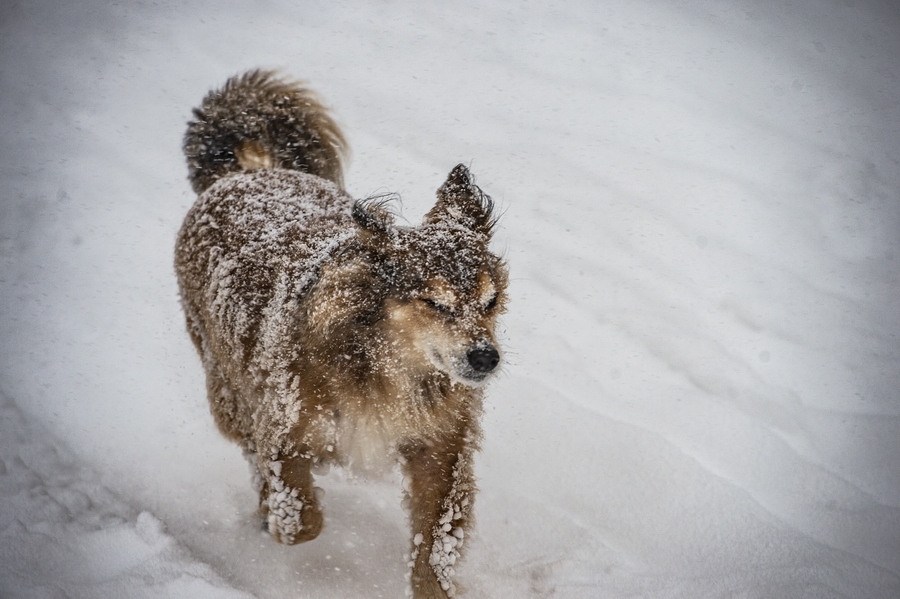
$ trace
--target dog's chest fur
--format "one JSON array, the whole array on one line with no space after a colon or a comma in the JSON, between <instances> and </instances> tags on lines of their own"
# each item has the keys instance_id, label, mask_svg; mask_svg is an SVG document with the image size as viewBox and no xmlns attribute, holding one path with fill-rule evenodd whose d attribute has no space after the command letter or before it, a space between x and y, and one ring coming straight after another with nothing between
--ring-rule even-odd
<instances>
[{"instance_id":1,"label":"dog's chest fur","mask_svg":"<svg viewBox=\"0 0 900 599\"><path fill-rule=\"evenodd\" d=\"M336 377L330 381L329 399L321 409L316 409L305 430L304 437L296 440L298 445L307 448L316 463L340 465L357 475L370 476L383 474L394 466L404 446L412 440L451 434L462 418L475 434L482 409L482 396L480 390L453 383L443 376L417 377L377 365L383 379L364 386L347 384Z\"/></svg>"}]
</instances>

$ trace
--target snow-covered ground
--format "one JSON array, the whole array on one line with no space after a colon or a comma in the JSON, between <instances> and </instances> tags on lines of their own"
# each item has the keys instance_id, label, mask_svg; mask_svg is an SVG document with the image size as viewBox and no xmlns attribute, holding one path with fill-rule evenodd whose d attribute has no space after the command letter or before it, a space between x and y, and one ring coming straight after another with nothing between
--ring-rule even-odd
<instances>
[{"instance_id":1,"label":"snow-covered ground","mask_svg":"<svg viewBox=\"0 0 900 599\"><path fill-rule=\"evenodd\" d=\"M362 484L327 476L326 529L318 540L298 547L276 546L258 530L248 470L238 449L219 437L206 408L201 368L183 328L171 264L174 235L192 200L179 143L192 106L230 75L255 66L279 67L319 89L346 129L354 154L346 180L353 195L400 191L409 221L419 220L450 167L462 160L505 210L497 246L511 262L513 303L504 321L508 364L489 392L485 448L479 459L478 533L460 573L469 598L900 598L900 73L900 9L890 0L719 1L452 2L60 2L5 3L0 16L0 597L57 598L402 597L406 530L396 480Z\"/></svg>"}]
</instances>

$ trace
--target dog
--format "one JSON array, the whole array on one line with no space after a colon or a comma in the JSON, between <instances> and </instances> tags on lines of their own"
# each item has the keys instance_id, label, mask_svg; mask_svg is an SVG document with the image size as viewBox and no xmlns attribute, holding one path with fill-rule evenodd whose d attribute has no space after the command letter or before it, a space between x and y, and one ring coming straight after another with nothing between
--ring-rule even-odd
<instances>
[{"instance_id":1,"label":"dog","mask_svg":"<svg viewBox=\"0 0 900 599\"><path fill-rule=\"evenodd\" d=\"M196 199L177 236L175 266L188 332L202 359L211 411L220 433L240 445L250 461L263 519L274 541L291 545L316 539L323 527L320 489L314 486L313 473L334 465L363 473L400 467L411 534L408 566L412 594L416 599L453 597L456 592L454 570L473 523L473 456L480 447L484 384L497 372L502 358L494 330L507 302L508 267L488 249L497 221L492 200L475 183L466 166L457 165L437 191L437 200L419 226L398 226L385 197L353 200L343 188L344 135L318 97L305 86L259 69L229 79L221 89L209 93L188 124L183 146Z\"/></svg>"}]
</instances>

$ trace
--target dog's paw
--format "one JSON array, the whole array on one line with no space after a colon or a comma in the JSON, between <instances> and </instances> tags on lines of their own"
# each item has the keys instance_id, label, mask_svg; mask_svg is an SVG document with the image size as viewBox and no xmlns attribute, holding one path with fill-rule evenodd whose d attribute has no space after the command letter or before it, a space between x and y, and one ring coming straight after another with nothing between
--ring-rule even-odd
<instances>
[{"instance_id":1,"label":"dog's paw","mask_svg":"<svg viewBox=\"0 0 900 599\"><path fill-rule=\"evenodd\" d=\"M285 487L281 491L271 492L267 498L266 505L268 512L266 523L269 532L274 540L280 543L291 545L301 543L315 539L320 533L323 527L324 521L323 515L317 503L313 500L304 501L300 496L298 490Z\"/></svg>"}]
</instances>

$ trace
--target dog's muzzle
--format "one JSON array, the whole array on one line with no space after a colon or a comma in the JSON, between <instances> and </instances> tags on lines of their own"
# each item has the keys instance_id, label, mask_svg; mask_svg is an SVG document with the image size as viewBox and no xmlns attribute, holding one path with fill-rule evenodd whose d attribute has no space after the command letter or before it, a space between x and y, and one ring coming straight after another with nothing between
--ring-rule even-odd
<instances>
[{"instance_id":1,"label":"dog's muzzle","mask_svg":"<svg viewBox=\"0 0 900 599\"><path fill-rule=\"evenodd\" d=\"M499 352L492 346L489 345L485 347L481 347L472 350L467 353L467 360L470 366L475 372L482 373L488 373L494 370L499 363L500 359Z\"/></svg>"}]
</instances>

